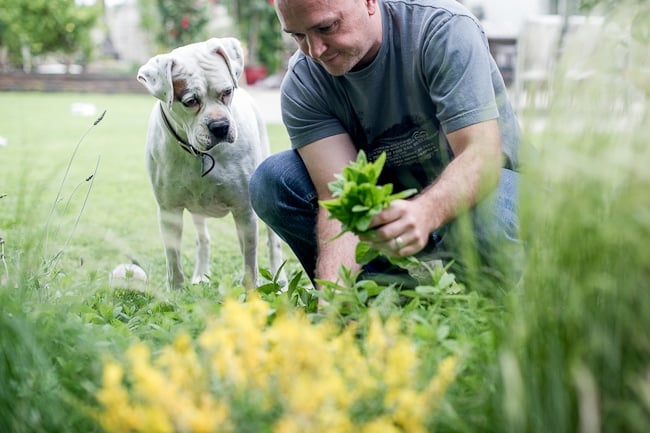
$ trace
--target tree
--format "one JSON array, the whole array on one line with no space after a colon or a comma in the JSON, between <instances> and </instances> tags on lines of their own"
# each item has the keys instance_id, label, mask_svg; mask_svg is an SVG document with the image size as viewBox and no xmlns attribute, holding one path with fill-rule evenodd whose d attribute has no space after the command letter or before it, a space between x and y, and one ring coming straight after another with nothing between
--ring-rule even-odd
<instances>
[{"instance_id":1,"label":"tree","mask_svg":"<svg viewBox=\"0 0 650 433\"><path fill-rule=\"evenodd\" d=\"M280 25L273 6L273 0L226 0L225 3L236 24L240 38L244 43L248 54L247 65L265 65L270 73L276 71L282 64L282 57L283 43Z\"/></svg>"},{"instance_id":2,"label":"tree","mask_svg":"<svg viewBox=\"0 0 650 433\"><path fill-rule=\"evenodd\" d=\"M157 3L159 13L161 18L162 26L157 38L160 45L166 49L173 48L190 43L197 42L206 38L205 29L208 22L208 9L205 1L191 0L158 0Z\"/></svg>"},{"instance_id":3,"label":"tree","mask_svg":"<svg viewBox=\"0 0 650 433\"><path fill-rule=\"evenodd\" d=\"M65 54L69 63L75 55L77 60L84 65L89 61L93 53L93 46L90 33L94 27L101 12L99 6L78 6L74 0L0 0L0 46L6 49L9 60L12 64L19 65L29 70L31 56L55 53Z\"/></svg>"}]
</instances>

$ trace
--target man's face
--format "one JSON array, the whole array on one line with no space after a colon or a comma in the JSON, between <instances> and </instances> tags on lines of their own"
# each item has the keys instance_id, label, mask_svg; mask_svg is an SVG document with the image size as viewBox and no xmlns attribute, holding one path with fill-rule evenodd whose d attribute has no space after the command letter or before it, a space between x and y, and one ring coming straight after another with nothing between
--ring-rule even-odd
<instances>
[{"instance_id":1,"label":"man's face","mask_svg":"<svg viewBox=\"0 0 650 433\"><path fill-rule=\"evenodd\" d=\"M297 42L301 51L319 63L332 75L339 76L355 69L359 69L370 63L378 51L381 43L381 21L375 0L276 0L276 10L283 30L291 35Z\"/></svg>"}]
</instances>

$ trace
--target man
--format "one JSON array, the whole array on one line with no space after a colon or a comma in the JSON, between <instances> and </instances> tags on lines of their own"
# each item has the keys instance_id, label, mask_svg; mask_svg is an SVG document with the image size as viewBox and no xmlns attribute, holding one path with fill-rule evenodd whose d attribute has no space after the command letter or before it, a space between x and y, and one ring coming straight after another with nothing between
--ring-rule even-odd
<instances>
[{"instance_id":1,"label":"man","mask_svg":"<svg viewBox=\"0 0 650 433\"><path fill-rule=\"evenodd\" d=\"M454 0L276 0L275 7L283 30L296 40L300 49L291 59L281 89L282 116L294 149L271 156L256 170L250 185L253 206L259 216L289 244L311 279L337 280L340 266L363 272L361 278L402 272L381 259L360 268L353 256L358 239L350 233L331 241L342 229L317 202L332 197L327 185L363 149L372 161L385 151L388 155L380 183L393 183L395 191L416 187L418 194L407 200L397 200L373 219L371 234L365 239L387 256L453 259L460 263L464 261L461 216L468 216L478 254L489 266L506 244L517 245L516 187L519 132L517 121L507 98L503 80L490 54L487 40L478 20Z\"/></svg>"}]
</instances>

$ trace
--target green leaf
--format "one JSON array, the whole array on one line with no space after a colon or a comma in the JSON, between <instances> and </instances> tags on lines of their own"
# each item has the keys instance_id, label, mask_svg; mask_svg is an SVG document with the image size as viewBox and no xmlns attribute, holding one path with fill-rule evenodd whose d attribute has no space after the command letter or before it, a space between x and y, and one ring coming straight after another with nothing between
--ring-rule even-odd
<instances>
[{"instance_id":1,"label":"green leaf","mask_svg":"<svg viewBox=\"0 0 650 433\"><path fill-rule=\"evenodd\" d=\"M404 199L409 197L417 193L416 189L412 188L412 189L405 190L394 194L388 197L389 201L392 201L398 199Z\"/></svg>"},{"instance_id":2,"label":"green leaf","mask_svg":"<svg viewBox=\"0 0 650 433\"><path fill-rule=\"evenodd\" d=\"M268 295L276 292L278 288L277 284L273 283L266 283L268 284L264 284L257 287L257 291L266 295Z\"/></svg>"},{"instance_id":3,"label":"green leaf","mask_svg":"<svg viewBox=\"0 0 650 433\"><path fill-rule=\"evenodd\" d=\"M358 242L355 252L355 256L356 262L362 265L370 262L375 259L380 255L378 251L371 248L369 243L362 242Z\"/></svg>"}]
</instances>

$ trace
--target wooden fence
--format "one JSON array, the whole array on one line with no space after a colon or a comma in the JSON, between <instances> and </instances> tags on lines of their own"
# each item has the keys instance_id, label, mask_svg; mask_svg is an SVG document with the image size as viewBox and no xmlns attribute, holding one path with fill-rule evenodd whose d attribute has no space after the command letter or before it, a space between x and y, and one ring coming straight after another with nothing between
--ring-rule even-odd
<instances>
[{"instance_id":1,"label":"wooden fence","mask_svg":"<svg viewBox=\"0 0 650 433\"><path fill-rule=\"evenodd\" d=\"M0 91L27 91L97 93L146 93L146 89L136 80L135 75L90 73L72 74L48 74L13 72L9 73L0 73Z\"/></svg>"}]
</instances>

